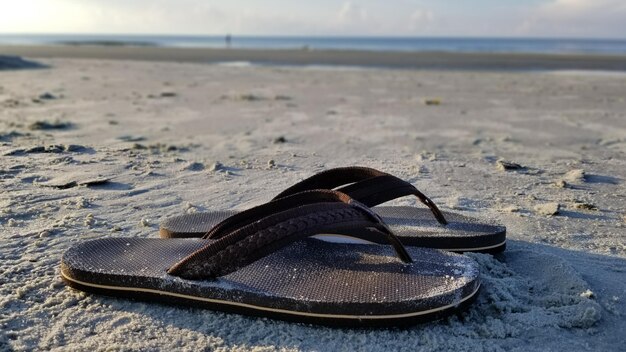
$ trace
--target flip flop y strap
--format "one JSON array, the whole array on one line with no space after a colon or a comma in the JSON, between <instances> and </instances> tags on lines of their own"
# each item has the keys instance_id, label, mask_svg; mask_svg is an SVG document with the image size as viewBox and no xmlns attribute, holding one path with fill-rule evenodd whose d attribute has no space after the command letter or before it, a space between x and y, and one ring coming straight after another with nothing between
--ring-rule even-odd
<instances>
[{"instance_id":1,"label":"flip flop y strap","mask_svg":"<svg viewBox=\"0 0 626 352\"><path fill-rule=\"evenodd\" d=\"M177 263L168 270L169 274L187 279L210 279L229 274L296 241L318 234L325 234L339 232L345 234L350 228L352 237L361 238L359 231L366 229L373 230L390 243L401 261L408 263L413 261L400 241L378 217L362 204L342 195L342 200L321 202L299 206L267 216L261 215L258 219L225 234L221 234L217 240L211 242Z\"/></svg>"},{"instance_id":2,"label":"flip flop y strap","mask_svg":"<svg viewBox=\"0 0 626 352\"><path fill-rule=\"evenodd\" d=\"M326 170L299 182L280 193L274 199L285 197L300 192L313 189L336 189L341 192L345 193L367 206L372 207L397 198L412 195L416 196L419 200L429 208L438 222L443 225L449 224L435 203L411 184L399 178L375 169L364 167L344 167Z\"/></svg>"}]
</instances>

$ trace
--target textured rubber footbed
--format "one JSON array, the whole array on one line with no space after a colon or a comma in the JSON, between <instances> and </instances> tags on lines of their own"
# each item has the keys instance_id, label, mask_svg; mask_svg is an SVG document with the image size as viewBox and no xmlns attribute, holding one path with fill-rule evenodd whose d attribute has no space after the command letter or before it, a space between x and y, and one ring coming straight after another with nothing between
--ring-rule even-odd
<instances>
[{"instance_id":1,"label":"textured rubber footbed","mask_svg":"<svg viewBox=\"0 0 626 352\"><path fill-rule=\"evenodd\" d=\"M169 275L167 269L205 244L207 240L195 239L169 239L108 238L83 242L64 252L61 265L62 276L73 286L83 289L115 294L116 289L125 289L135 298L148 298L143 292L159 293L167 302L168 297L192 300L196 298L214 309L281 318L285 316L317 318L335 320L355 320L355 325L362 321L380 319L390 320L399 319L423 318L459 305L473 297L480 286L478 265L471 258L448 252L422 248L407 248L414 261L410 264L403 263L395 255L390 246L361 244L337 244L311 239L296 242L230 274L215 279L199 280L187 280Z\"/></svg>"},{"instance_id":2,"label":"textured rubber footbed","mask_svg":"<svg viewBox=\"0 0 626 352\"><path fill-rule=\"evenodd\" d=\"M378 213L405 245L435 248L462 251L504 249L504 244L506 240L506 227L493 223L485 223L485 221L450 212L442 212L449 223L444 226L438 223L429 209L406 206L379 206L371 209ZM195 213L172 217L165 220L161 223L161 236L169 238L200 237L210 230L213 226L236 213L235 211L214 211L216 212Z\"/></svg>"}]
</instances>

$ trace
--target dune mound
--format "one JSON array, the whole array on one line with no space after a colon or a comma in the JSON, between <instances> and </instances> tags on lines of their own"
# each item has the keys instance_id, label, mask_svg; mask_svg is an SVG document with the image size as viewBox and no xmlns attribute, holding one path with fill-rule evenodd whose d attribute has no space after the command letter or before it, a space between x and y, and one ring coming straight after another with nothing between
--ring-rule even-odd
<instances>
[{"instance_id":1,"label":"dune mound","mask_svg":"<svg viewBox=\"0 0 626 352\"><path fill-rule=\"evenodd\" d=\"M38 63L31 61L25 60L20 57L16 56L6 56L0 55L0 70L10 70L21 69L36 68L40 68L45 67Z\"/></svg>"}]
</instances>

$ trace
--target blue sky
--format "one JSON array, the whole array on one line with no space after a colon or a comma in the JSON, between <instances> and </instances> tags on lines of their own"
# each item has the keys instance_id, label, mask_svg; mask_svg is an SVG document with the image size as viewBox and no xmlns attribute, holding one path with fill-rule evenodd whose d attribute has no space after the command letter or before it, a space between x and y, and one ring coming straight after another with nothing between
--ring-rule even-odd
<instances>
[{"instance_id":1,"label":"blue sky","mask_svg":"<svg viewBox=\"0 0 626 352\"><path fill-rule=\"evenodd\" d=\"M322 0L297 1L281 0L252 1L248 0L208 1L204 0L0 0L0 33L96 33L151 34L197 34L310 35L477 36L626 38L626 0L389 0L385 1L363 0L338 1Z\"/></svg>"}]
</instances>

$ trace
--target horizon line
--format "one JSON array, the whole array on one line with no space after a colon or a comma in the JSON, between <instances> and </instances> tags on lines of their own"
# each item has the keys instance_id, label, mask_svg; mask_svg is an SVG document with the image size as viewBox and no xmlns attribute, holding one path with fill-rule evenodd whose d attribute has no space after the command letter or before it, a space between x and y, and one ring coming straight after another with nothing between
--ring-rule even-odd
<instances>
[{"instance_id":1,"label":"horizon line","mask_svg":"<svg viewBox=\"0 0 626 352\"><path fill-rule=\"evenodd\" d=\"M357 38L370 39L374 38L387 39L522 39L545 40L593 40L616 41L626 41L626 37L586 37L564 36L522 36L518 35L512 36L477 36L469 35L465 36L461 35L372 35L350 34L296 34L292 35L278 34L238 34L226 32L218 34L178 33L73 33L66 33L62 32L48 33L26 32L12 32L10 33L0 33L0 36L21 36L92 36L134 36L171 37L222 37L229 35L234 38L236 37L261 38L265 37L280 38L341 38L352 39Z\"/></svg>"}]
</instances>

